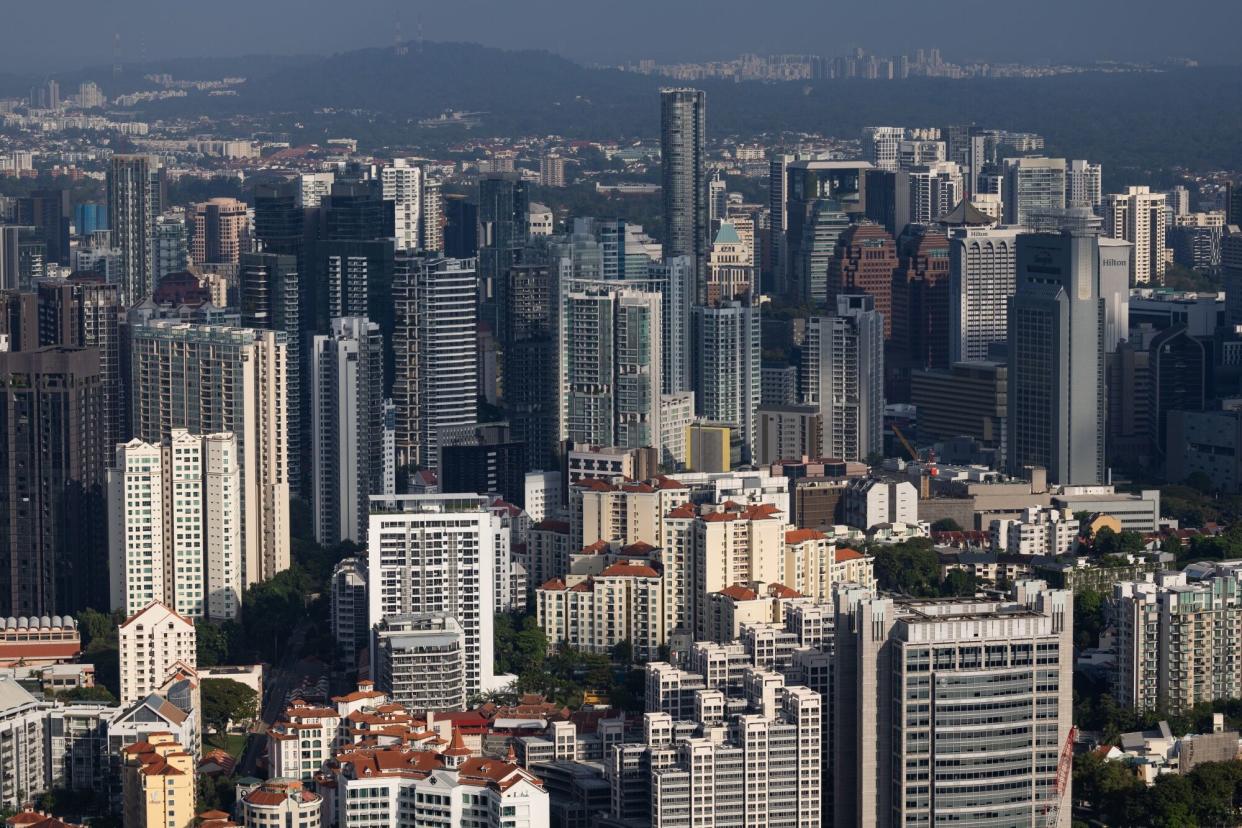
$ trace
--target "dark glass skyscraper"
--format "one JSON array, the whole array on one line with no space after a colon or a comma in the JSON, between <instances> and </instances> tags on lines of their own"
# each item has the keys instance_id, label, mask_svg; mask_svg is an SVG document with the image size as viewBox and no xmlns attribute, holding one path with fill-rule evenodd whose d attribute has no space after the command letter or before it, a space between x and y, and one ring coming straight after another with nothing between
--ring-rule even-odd
<instances>
[{"instance_id":1,"label":"dark glass skyscraper","mask_svg":"<svg viewBox=\"0 0 1242 828\"><path fill-rule=\"evenodd\" d=\"M506 278L509 268L516 263L528 237L527 218L529 206L526 184L513 174L498 174L482 178L479 183L479 199L478 274L483 299L491 306L491 313L486 315L494 325L498 340L504 343L506 336L507 315L504 311L508 306Z\"/></svg>"},{"instance_id":2,"label":"dark glass skyscraper","mask_svg":"<svg viewBox=\"0 0 1242 828\"><path fill-rule=\"evenodd\" d=\"M661 132L663 219L663 253L665 257L692 256L696 264L696 297L700 304L706 299L705 271L709 229L708 225L707 184L704 171L705 151L705 92L694 89L664 89L661 93Z\"/></svg>"}]
</instances>

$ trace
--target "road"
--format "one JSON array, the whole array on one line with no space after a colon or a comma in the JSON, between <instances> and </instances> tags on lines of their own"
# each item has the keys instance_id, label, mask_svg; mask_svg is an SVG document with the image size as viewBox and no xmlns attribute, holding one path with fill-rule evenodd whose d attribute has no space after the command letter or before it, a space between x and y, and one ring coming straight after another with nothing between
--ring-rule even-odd
<instances>
[{"instance_id":1,"label":"road","mask_svg":"<svg viewBox=\"0 0 1242 828\"><path fill-rule=\"evenodd\" d=\"M237 775L242 776L255 776L257 764L265 746L267 729L282 716L288 693L309 677L317 677L319 670L317 664L304 664L301 655L310 623L304 620L294 628L287 641L284 649L285 655L278 665L273 665L266 679L260 721L252 728L251 735L237 767Z\"/></svg>"}]
</instances>

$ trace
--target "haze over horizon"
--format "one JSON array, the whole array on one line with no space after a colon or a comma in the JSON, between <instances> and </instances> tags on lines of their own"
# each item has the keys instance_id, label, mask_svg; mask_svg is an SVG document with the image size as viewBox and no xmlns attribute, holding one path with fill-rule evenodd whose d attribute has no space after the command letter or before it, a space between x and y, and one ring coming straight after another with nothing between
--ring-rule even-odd
<instances>
[{"instance_id":1,"label":"haze over horizon","mask_svg":"<svg viewBox=\"0 0 1242 828\"><path fill-rule=\"evenodd\" d=\"M471 42L508 49L544 49L583 63L611 64L650 58L663 62L727 59L745 52L838 55L858 45L880 55L911 53L918 48L940 48L946 61L1085 62L1095 60L1154 61L1183 56L1209 63L1238 63L1235 34L1242 26L1242 4L1234 0L1204 0L1178 8L1160 0L1045 0L1039 9L1006 0L958 0L951 15L929 16L924 3L907 0L858 5L814 0L776 0L759 11L743 0L715 0L706 14L698 3L631 0L619 15L617 6L596 1L533 0L520 4L483 0L458 0L450 5L390 0L354 0L347 9L350 26L342 26L343 7L329 0L218 0L206 5L168 4L154 0L123 0L113 3L66 0L62 3L9 5L0 39L0 71L41 73L72 70L113 60L113 33L121 34L121 62L132 63L173 58L265 54L323 54L392 44L399 22L402 39Z\"/></svg>"}]
</instances>

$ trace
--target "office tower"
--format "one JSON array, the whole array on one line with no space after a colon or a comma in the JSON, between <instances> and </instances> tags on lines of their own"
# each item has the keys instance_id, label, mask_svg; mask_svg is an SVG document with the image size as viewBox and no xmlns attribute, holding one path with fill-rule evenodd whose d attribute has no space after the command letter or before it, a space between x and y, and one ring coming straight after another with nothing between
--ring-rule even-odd
<instances>
[{"instance_id":1,"label":"office tower","mask_svg":"<svg viewBox=\"0 0 1242 828\"><path fill-rule=\"evenodd\" d=\"M108 215L106 204L83 202L74 206L73 221L74 234L81 238L87 238L97 230L108 230L107 219Z\"/></svg>"},{"instance_id":2,"label":"office tower","mask_svg":"<svg viewBox=\"0 0 1242 828\"><path fill-rule=\"evenodd\" d=\"M503 312L509 305L506 289L505 275L527 242L527 219L529 208L529 199L526 184L513 174L497 174L481 178L479 182L478 231L478 275L481 297L493 306L496 325L494 329L501 343L506 337L507 314Z\"/></svg>"},{"instance_id":3,"label":"office tower","mask_svg":"<svg viewBox=\"0 0 1242 828\"><path fill-rule=\"evenodd\" d=\"M787 185L787 167L796 157L787 153L774 152L769 157L769 176L768 217L769 237L768 248L772 253L766 262L767 268L764 274L764 290L780 297L787 296L789 289L788 280L789 272L786 260L787 255L785 233L787 225L786 209L788 200Z\"/></svg>"},{"instance_id":4,"label":"office tower","mask_svg":"<svg viewBox=\"0 0 1242 828\"><path fill-rule=\"evenodd\" d=\"M236 443L232 434L193 435L183 429L173 429L169 438L156 445L136 439L116 446L114 466L108 470L109 536L111 606L130 617L155 601L188 618L234 619L238 616L241 600L241 489Z\"/></svg>"},{"instance_id":5,"label":"office tower","mask_svg":"<svg viewBox=\"0 0 1242 828\"><path fill-rule=\"evenodd\" d=\"M706 95L701 89L661 89L661 153L664 257L691 256L695 264L696 302L705 302L704 272L709 234L707 195L707 181L705 175Z\"/></svg>"},{"instance_id":6,"label":"office tower","mask_svg":"<svg viewBox=\"0 0 1242 828\"><path fill-rule=\"evenodd\" d=\"M311 430L313 469L312 500L314 509L316 542L329 547L347 539L361 544L366 541L368 497L382 493L383 454L382 449L383 430L382 347L378 325L358 316L333 319L330 335L317 335L313 341L311 388L312 409Z\"/></svg>"},{"instance_id":7,"label":"office tower","mask_svg":"<svg viewBox=\"0 0 1242 828\"><path fill-rule=\"evenodd\" d=\"M875 168L883 170L898 170L898 147L906 135L906 130L901 127L879 126L864 128L862 144L864 158L872 164Z\"/></svg>"},{"instance_id":8,"label":"office tower","mask_svg":"<svg viewBox=\"0 0 1242 828\"><path fill-rule=\"evenodd\" d=\"M836 298L836 315L808 319L803 351L802 373L803 403L819 407L822 428L821 447L825 456L861 462L882 451L884 355L883 317L875 308L875 298L864 294L842 294Z\"/></svg>"},{"instance_id":9,"label":"office tower","mask_svg":"<svg viewBox=\"0 0 1242 828\"><path fill-rule=\"evenodd\" d=\"M438 458L437 432L442 428L474 424L477 420L478 355L476 334L478 314L478 284L473 261L405 254L396 259L393 290L396 372L392 396L397 411L396 444L397 465L433 469Z\"/></svg>"},{"instance_id":10,"label":"office tower","mask_svg":"<svg viewBox=\"0 0 1242 828\"><path fill-rule=\"evenodd\" d=\"M47 264L68 265L70 256L69 233L71 216L70 193L63 189L34 190L30 196L16 199L15 224L33 226L39 239L45 243Z\"/></svg>"},{"instance_id":11,"label":"office tower","mask_svg":"<svg viewBox=\"0 0 1242 828\"><path fill-rule=\"evenodd\" d=\"M152 160L148 156L134 155L113 155L107 174L108 222L114 244L121 250L121 303L127 307L132 306L148 296L155 287L155 269L153 244L155 218L159 215L161 198L156 190L158 182Z\"/></svg>"},{"instance_id":12,"label":"office tower","mask_svg":"<svg viewBox=\"0 0 1242 828\"><path fill-rule=\"evenodd\" d=\"M509 302L508 339L502 343L505 401L514 440L523 444L528 469L555 468L561 434L560 375L560 354L557 349L560 304L559 287L554 270L545 264L524 264L511 267L507 275Z\"/></svg>"},{"instance_id":13,"label":"office tower","mask_svg":"<svg viewBox=\"0 0 1242 828\"><path fill-rule=\"evenodd\" d=\"M1159 284L1163 281L1165 269L1164 253L1167 221L1165 193L1152 193L1148 186L1131 186L1123 193L1106 195L1103 206L1105 235L1133 243L1134 249L1131 264L1131 281L1133 285Z\"/></svg>"},{"instance_id":14,"label":"office tower","mask_svg":"<svg viewBox=\"0 0 1242 828\"><path fill-rule=\"evenodd\" d=\"M728 192L727 183L722 176L721 171L717 168L708 179L707 199L708 213L708 228L713 227L724 218L727 209L728 199Z\"/></svg>"},{"instance_id":15,"label":"office tower","mask_svg":"<svg viewBox=\"0 0 1242 828\"><path fill-rule=\"evenodd\" d=\"M392 163L381 168L380 172L382 183L384 200L394 203L394 238L396 250L424 249L420 236L422 225L423 170L410 159L396 157Z\"/></svg>"},{"instance_id":16,"label":"office tower","mask_svg":"<svg viewBox=\"0 0 1242 828\"><path fill-rule=\"evenodd\" d=\"M412 613L438 613L450 616L461 626L465 637L465 687L467 695L493 690L493 622L495 609L494 574L499 519L488 510L486 497L461 494L439 495L405 495L371 498L368 540L368 618L374 625L392 617ZM372 646L373 660L379 652Z\"/></svg>"},{"instance_id":17,"label":"office tower","mask_svg":"<svg viewBox=\"0 0 1242 828\"><path fill-rule=\"evenodd\" d=\"M288 478L291 491L302 492L304 474L310 474L309 453L303 445L309 437L303 433L304 413L308 407L302 404L304 367L302 358L304 326L302 316L301 280L297 255L272 252L242 253L239 261L238 288L241 301L241 325L246 328L283 332L286 347L285 396L289 403L285 413L288 451Z\"/></svg>"},{"instance_id":18,"label":"office tower","mask_svg":"<svg viewBox=\"0 0 1242 828\"><path fill-rule=\"evenodd\" d=\"M902 171L869 170L865 173L864 190L866 210L865 215L867 219L881 225L894 237L900 234L911 220L911 196L912 190L909 172Z\"/></svg>"},{"instance_id":19,"label":"office tower","mask_svg":"<svg viewBox=\"0 0 1242 828\"><path fill-rule=\"evenodd\" d=\"M1069 160L1066 169L1066 192L1065 203L1066 207L1084 207L1098 211L1102 202L1102 165L1084 160Z\"/></svg>"},{"instance_id":20,"label":"office tower","mask_svg":"<svg viewBox=\"0 0 1242 828\"><path fill-rule=\"evenodd\" d=\"M710 305L720 301L758 295L757 273L754 267L751 252L742 242L733 224L728 221L721 221L716 236L709 250L706 266L706 304Z\"/></svg>"},{"instance_id":21,"label":"office tower","mask_svg":"<svg viewBox=\"0 0 1242 828\"><path fill-rule=\"evenodd\" d=\"M555 152L546 152L540 158L540 184L545 187L551 187L558 188L566 186L565 165L565 159Z\"/></svg>"},{"instance_id":22,"label":"office tower","mask_svg":"<svg viewBox=\"0 0 1242 828\"><path fill-rule=\"evenodd\" d=\"M949 366L950 341L955 333L949 328L951 297L950 261L949 239L942 231L928 227L922 227L902 238L899 263L893 277L891 358L889 362L890 379L888 399L895 402L907 400L910 371L932 368L944 369Z\"/></svg>"},{"instance_id":23,"label":"office tower","mask_svg":"<svg viewBox=\"0 0 1242 828\"><path fill-rule=\"evenodd\" d=\"M942 217L952 212L964 197L962 173L957 165L950 162L940 162L935 164L911 166L906 171L909 190L908 208L910 222L928 224L939 221Z\"/></svg>"},{"instance_id":24,"label":"office tower","mask_svg":"<svg viewBox=\"0 0 1242 828\"><path fill-rule=\"evenodd\" d=\"M177 214L162 214L155 217L154 229L152 242L155 284L159 284L171 274L185 272L191 264L189 231L183 218Z\"/></svg>"},{"instance_id":25,"label":"office tower","mask_svg":"<svg viewBox=\"0 0 1242 828\"><path fill-rule=\"evenodd\" d=\"M699 416L708 421L731 424L737 428L742 442L741 463L755 463L756 441L756 413L760 403L760 375L761 353L760 330L760 306L747 297L739 300L725 300L706 306L696 306L693 310L695 341L695 372L694 395Z\"/></svg>"},{"instance_id":26,"label":"office tower","mask_svg":"<svg viewBox=\"0 0 1242 828\"><path fill-rule=\"evenodd\" d=\"M321 206L322 201L328 196L335 181L335 172L328 172L303 173L296 179L297 187L297 206L303 208L315 208Z\"/></svg>"},{"instance_id":27,"label":"office tower","mask_svg":"<svg viewBox=\"0 0 1242 828\"><path fill-rule=\"evenodd\" d=\"M142 699L162 686L173 673L185 667L193 670L197 669L196 632L193 622L156 600L127 618L118 628L120 679L120 701L123 706Z\"/></svg>"},{"instance_id":28,"label":"office tower","mask_svg":"<svg viewBox=\"0 0 1242 828\"><path fill-rule=\"evenodd\" d=\"M445 222L442 186L440 181L424 175L422 183L422 198L419 237L422 249L431 253L443 253L445 249Z\"/></svg>"},{"instance_id":29,"label":"office tower","mask_svg":"<svg viewBox=\"0 0 1242 828\"><path fill-rule=\"evenodd\" d=\"M46 244L40 237L37 229L32 226L0 225L0 289L32 291L39 280L43 278L46 272Z\"/></svg>"},{"instance_id":30,"label":"office tower","mask_svg":"<svg viewBox=\"0 0 1242 828\"><path fill-rule=\"evenodd\" d=\"M524 505L526 465L524 445L512 437L510 429L505 422L474 425L442 430L440 437L439 479L441 491L498 495L511 504Z\"/></svg>"},{"instance_id":31,"label":"office tower","mask_svg":"<svg viewBox=\"0 0 1242 828\"><path fill-rule=\"evenodd\" d=\"M1131 263L1134 253L1134 245L1128 242L1107 237L1099 237L1099 293L1105 304L1104 329L1104 348L1106 353L1116 349L1119 342L1130 337L1130 303Z\"/></svg>"},{"instance_id":32,"label":"office tower","mask_svg":"<svg viewBox=\"0 0 1242 828\"><path fill-rule=\"evenodd\" d=\"M233 198L221 197L194 205L192 219L191 259L195 265L214 264L237 264L241 254L250 250L250 221L246 203Z\"/></svg>"},{"instance_id":33,"label":"office tower","mask_svg":"<svg viewBox=\"0 0 1242 828\"><path fill-rule=\"evenodd\" d=\"M1042 582L1022 581L1010 600L940 602L878 597L864 590L845 589L837 593L833 676L834 824L866 826L979 822L985 812L997 824L1070 826L1072 795L1059 791L1059 763L1071 754L1073 649L1072 596L1067 590L1047 590ZM1005 686L1004 702L979 702L981 697ZM976 722L986 716L986 728Z\"/></svg>"},{"instance_id":34,"label":"office tower","mask_svg":"<svg viewBox=\"0 0 1242 828\"><path fill-rule=\"evenodd\" d=\"M824 305L828 300L826 292L827 266L835 251L837 239L848 225L850 216L865 213L865 175L872 167L867 161L790 161L786 166L784 217L785 222L783 248L790 294L806 301Z\"/></svg>"},{"instance_id":35,"label":"office tower","mask_svg":"<svg viewBox=\"0 0 1242 828\"><path fill-rule=\"evenodd\" d=\"M298 182L295 178L280 182L257 185L255 189L254 234L257 249L262 252L300 257L303 253L305 211L298 203Z\"/></svg>"},{"instance_id":36,"label":"office tower","mask_svg":"<svg viewBox=\"0 0 1242 828\"><path fill-rule=\"evenodd\" d=\"M565 430L570 441L634 449L658 445L662 347L660 294L622 288L608 288L598 284L566 294L563 339L559 348L565 362L567 406Z\"/></svg>"},{"instance_id":37,"label":"office tower","mask_svg":"<svg viewBox=\"0 0 1242 828\"><path fill-rule=\"evenodd\" d=\"M856 224L850 226L841 234L828 268L826 300L830 308L840 295L865 293L874 299L874 309L883 316L885 340L891 337L893 275L898 263L896 244L884 228L873 224Z\"/></svg>"},{"instance_id":38,"label":"office tower","mask_svg":"<svg viewBox=\"0 0 1242 828\"><path fill-rule=\"evenodd\" d=\"M139 439L153 443L168 438L175 427L197 434L233 433L237 442L242 486L243 587L269 579L289 567L290 545L287 423L287 348L283 332L186 323L169 320L153 320L135 327L131 333L133 434Z\"/></svg>"},{"instance_id":39,"label":"office tower","mask_svg":"<svg viewBox=\"0 0 1242 828\"><path fill-rule=\"evenodd\" d=\"M917 408L919 433L925 437L936 440L948 440L955 437L966 436L978 441L982 446L1003 451L1006 443L1005 426L1007 419L1007 364L999 362L958 362L946 370L913 370L910 375L910 402Z\"/></svg>"},{"instance_id":40,"label":"office tower","mask_svg":"<svg viewBox=\"0 0 1242 828\"><path fill-rule=\"evenodd\" d=\"M478 250L479 218L478 206L468 200L464 195L450 194L444 198L443 254L450 258L467 259L476 257Z\"/></svg>"},{"instance_id":41,"label":"office tower","mask_svg":"<svg viewBox=\"0 0 1242 828\"><path fill-rule=\"evenodd\" d=\"M1066 196L1066 164L1064 159L1037 157L1004 158L1002 186L1005 224L1029 226L1031 211L1064 209Z\"/></svg>"},{"instance_id":42,"label":"office tower","mask_svg":"<svg viewBox=\"0 0 1242 828\"><path fill-rule=\"evenodd\" d=\"M1016 268L1016 243L1020 227L980 227L958 226L948 228L950 245L949 358L951 362L975 362L987 359L990 346L1007 341L1008 321L1008 299L1014 292Z\"/></svg>"},{"instance_id":43,"label":"office tower","mask_svg":"<svg viewBox=\"0 0 1242 828\"><path fill-rule=\"evenodd\" d=\"M1021 473L1026 466L1046 468L1049 482L1055 485L1103 483L1106 398L1104 388L1104 307L1099 288L1099 243L1096 235L1065 231L1059 234L1021 234L1017 240L1016 292L1010 301L1008 337L1009 381L1008 460L1013 473Z\"/></svg>"},{"instance_id":44,"label":"office tower","mask_svg":"<svg viewBox=\"0 0 1242 828\"><path fill-rule=\"evenodd\" d=\"M105 450L128 438L127 389L122 381L119 293L119 285L106 283L102 276L92 273L75 273L65 280L45 281L38 285L38 328L39 346L60 345L98 350L103 394L103 416L102 427Z\"/></svg>"},{"instance_id":45,"label":"office tower","mask_svg":"<svg viewBox=\"0 0 1242 828\"><path fill-rule=\"evenodd\" d=\"M22 352L0 353L0 435L0 481L5 485L0 501L0 615L17 617L72 614L88 607L106 607L106 559L99 554L104 544L105 516L102 490L106 451L103 429L104 394L98 352L92 349L57 346Z\"/></svg>"}]
</instances>

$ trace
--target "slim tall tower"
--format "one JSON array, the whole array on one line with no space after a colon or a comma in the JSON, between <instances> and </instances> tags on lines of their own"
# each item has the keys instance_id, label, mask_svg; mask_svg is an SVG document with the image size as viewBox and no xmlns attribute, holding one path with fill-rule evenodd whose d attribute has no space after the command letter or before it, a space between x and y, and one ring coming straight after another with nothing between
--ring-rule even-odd
<instances>
[{"instance_id":1,"label":"slim tall tower","mask_svg":"<svg viewBox=\"0 0 1242 828\"><path fill-rule=\"evenodd\" d=\"M1148 186L1131 186L1123 193L1106 195L1103 206L1105 234L1113 238L1131 242L1134 246L1131 262L1131 281L1133 285L1159 284L1163 281L1165 270L1164 252L1166 240L1167 206L1165 193L1152 193Z\"/></svg>"},{"instance_id":2,"label":"slim tall tower","mask_svg":"<svg viewBox=\"0 0 1242 828\"><path fill-rule=\"evenodd\" d=\"M755 463L756 439L756 412L760 403L760 306L747 297L742 299L722 301L710 306L696 306L693 311L695 337L695 399L700 417L711 421L731 424L737 427L742 439L742 464Z\"/></svg>"},{"instance_id":3,"label":"slim tall tower","mask_svg":"<svg viewBox=\"0 0 1242 828\"><path fill-rule=\"evenodd\" d=\"M876 310L874 297L866 294L844 294L836 296L836 314L828 317L813 317L808 320L802 368L803 401L820 409L822 427L822 447L826 456L861 461L882 450L884 356L883 315Z\"/></svg>"},{"instance_id":4,"label":"slim tall tower","mask_svg":"<svg viewBox=\"0 0 1242 828\"><path fill-rule=\"evenodd\" d=\"M706 95L702 90L681 88L661 90L661 133L664 236L663 252L666 257L692 256L696 264L696 295L698 303L705 301L705 269L709 230L707 196L707 183L705 175Z\"/></svg>"},{"instance_id":5,"label":"slim tall tower","mask_svg":"<svg viewBox=\"0 0 1242 828\"><path fill-rule=\"evenodd\" d=\"M107 175L108 217L114 246L121 251L121 300L124 305L131 306L147 297L154 288L155 267L153 242L158 196L153 190L152 163L150 157L139 155L113 155Z\"/></svg>"},{"instance_id":6,"label":"slim tall tower","mask_svg":"<svg viewBox=\"0 0 1242 828\"><path fill-rule=\"evenodd\" d=\"M1017 286L1009 307L1008 353L1009 461L1013 472L1020 473L1027 466L1044 467L1050 484L1096 484L1103 483L1106 398L1104 386L1104 302L1100 295L1098 236L1090 232L1066 231L1059 233L1021 234L1017 240Z\"/></svg>"}]
</instances>

